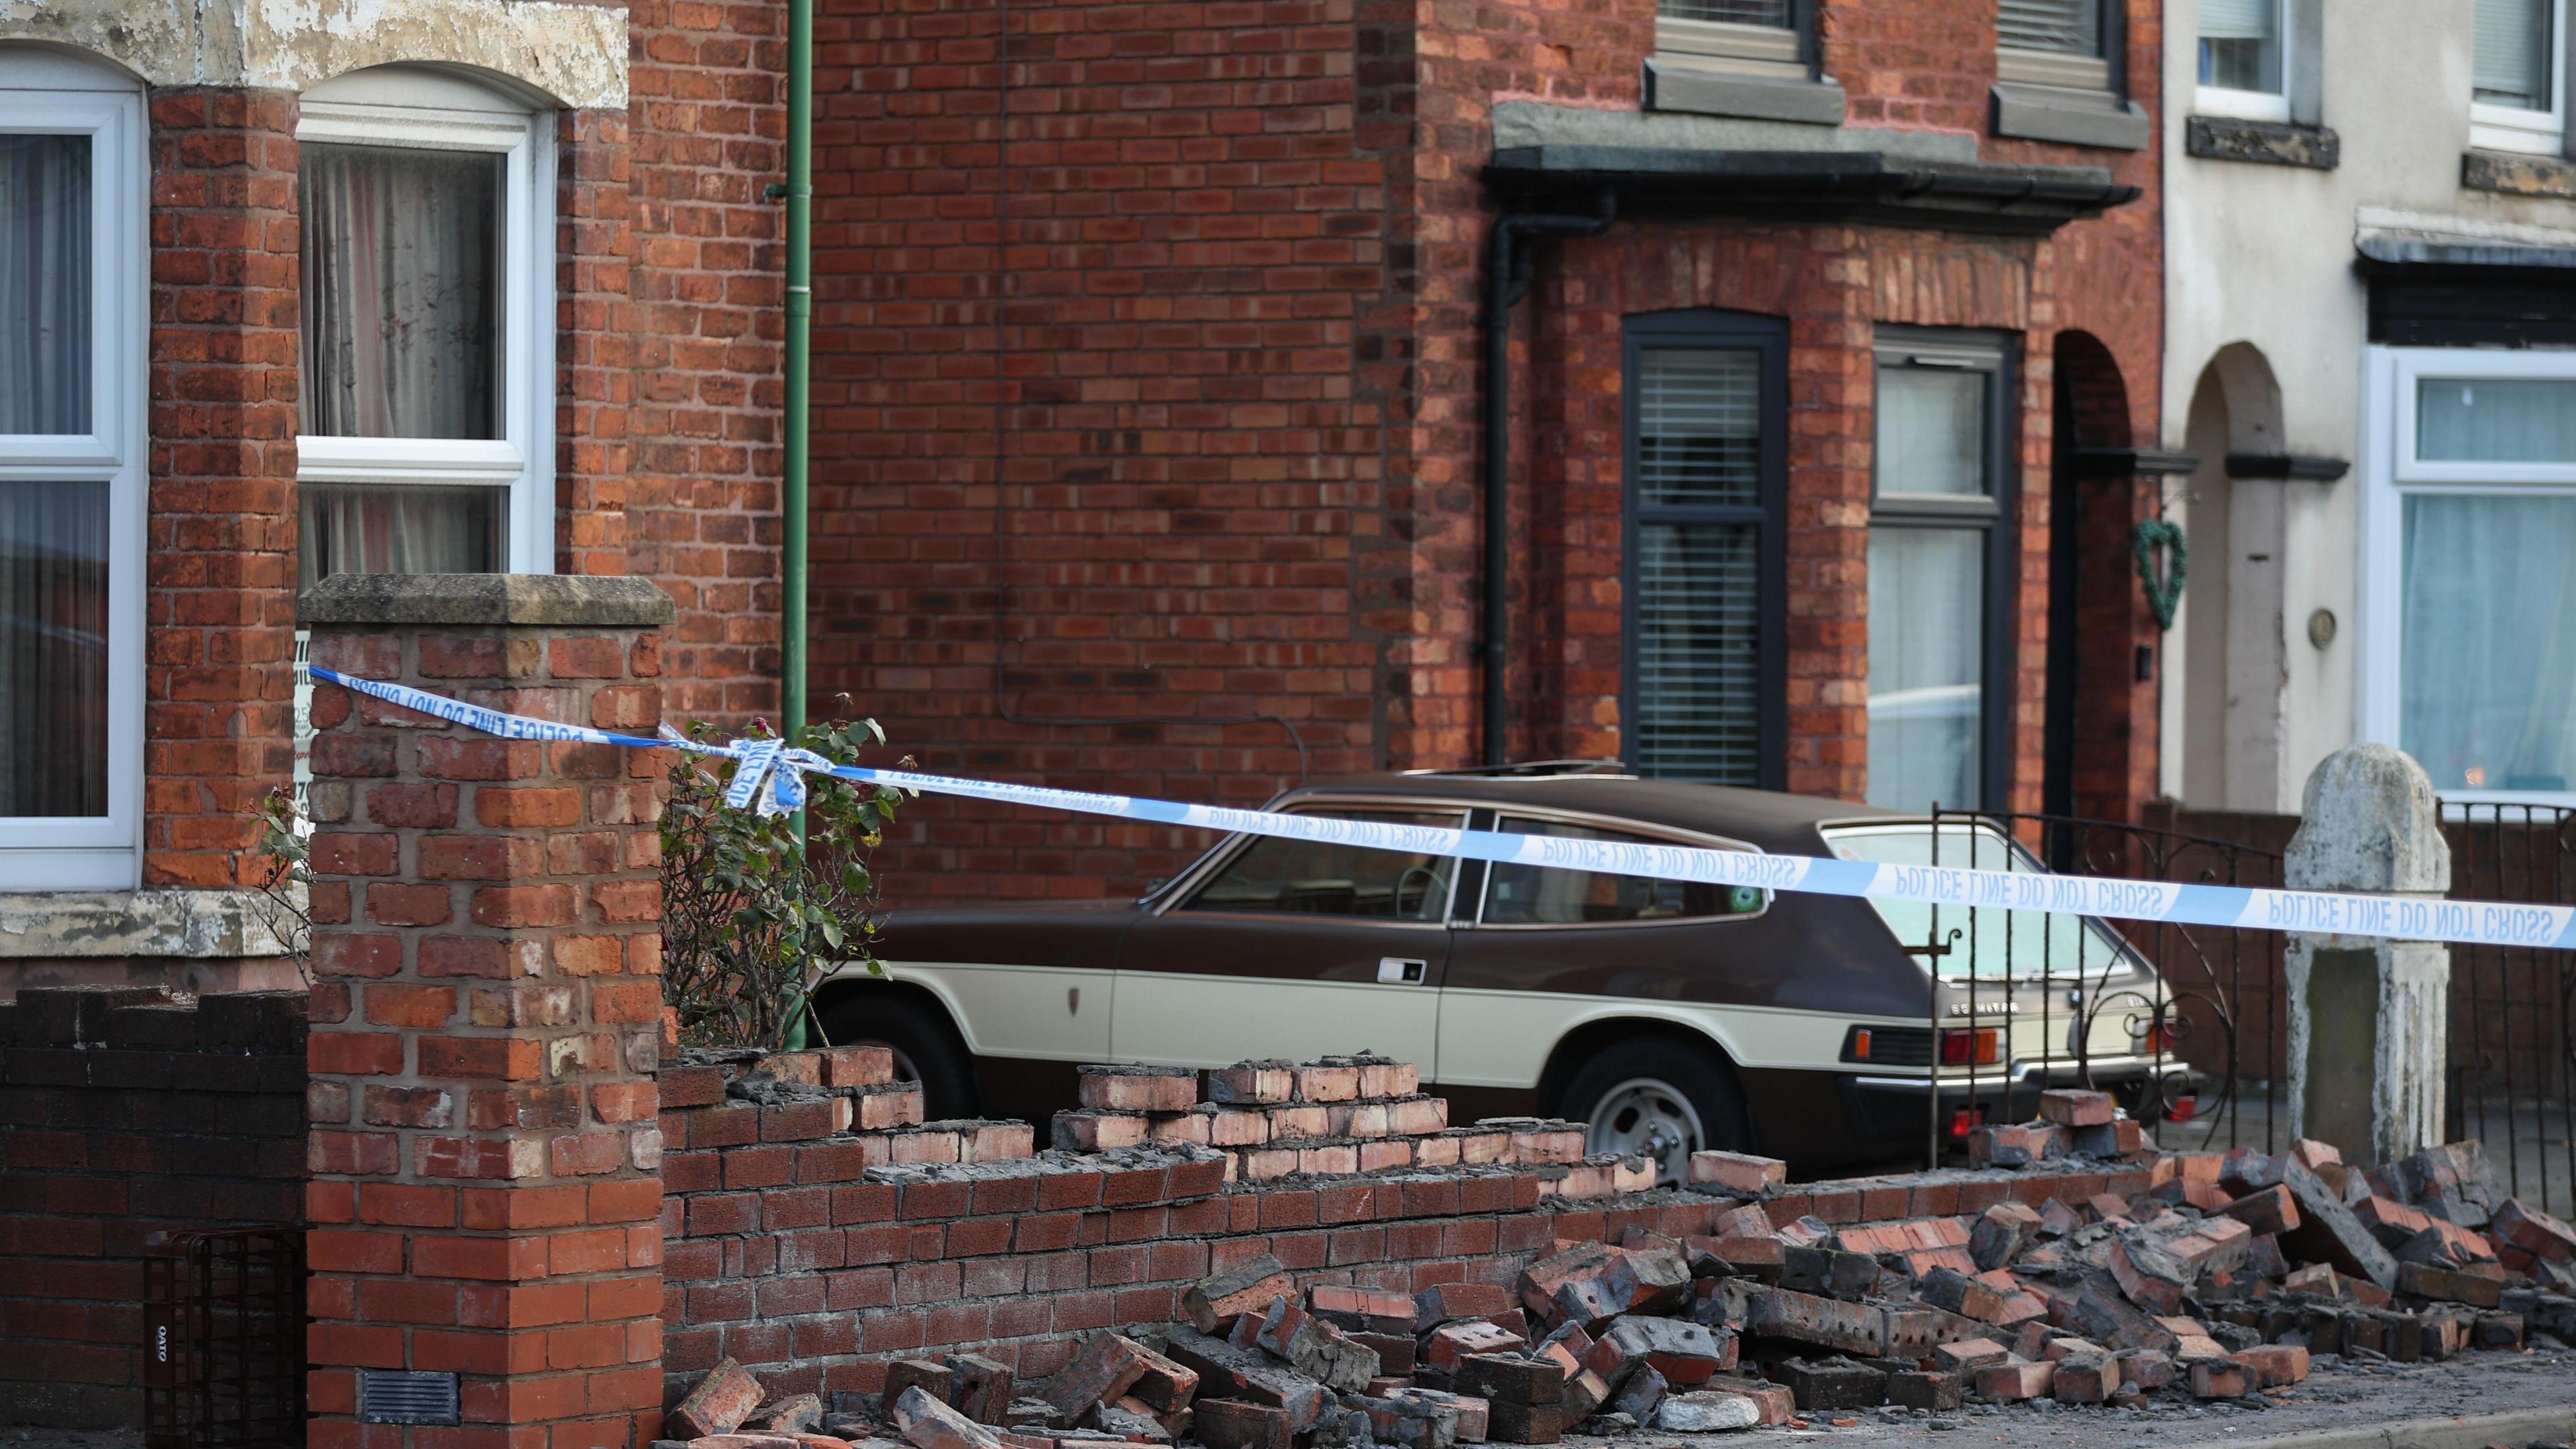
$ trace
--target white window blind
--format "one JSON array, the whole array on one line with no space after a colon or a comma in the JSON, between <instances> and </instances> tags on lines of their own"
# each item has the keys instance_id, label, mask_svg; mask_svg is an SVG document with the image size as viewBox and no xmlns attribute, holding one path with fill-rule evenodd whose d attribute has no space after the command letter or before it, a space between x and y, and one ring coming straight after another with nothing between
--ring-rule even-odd
<instances>
[{"instance_id":1,"label":"white window blind","mask_svg":"<svg viewBox=\"0 0 2576 1449\"><path fill-rule=\"evenodd\" d=\"M1793 25L1792 0L1658 0L1658 15L1664 19L1743 24L1782 28Z\"/></svg>"},{"instance_id":2,"label":"white window blind","mask_svg":"<svg viewBox=\"0 0 2576 1449\"><path fill-rule=\"evenodd\" d=\"M2272 39L2277 30L2278 0L2201 0L2199 11L2199 34L2204 40Z\"/></svg>"},{"instance_id":3,"label":"white window blind","mask_svg":"<svg viewBox=\"0 0 2576 1449\"><path fill-rule=\"evenodd\" d=\"M1751 351L1656 351L1645 353L1638 380L1640 501L1647 506L1755 502L1758 498L1759 397L1759 354Z\"/></svg>"},{"instance_id":4,"label":"white window blind","mask_svg":"<svg viewBox=\"0 0 2576 1449\"><path fill-rule=\"evenodd\" d=\"M1749 349L1656 349L1642 352L1633 385L1638 424L1637 516L1632 538L1636 594L1634 755L1644 775L1743 785L1761 780L1761 352Z\"/></svg>"},{"instance_id":5,"label":"white window blind","mask_svg":"<svg viewBox=\"0 0 2576 1449\"><path fill-rule=\"evenodd\" d=\"M2000 0L1998 19L1998 42L2006 48L2090 56L2100 55L2102 47L2100 0Z\"/></svg>"},{"instance_id":6,"label":"white window blind","mask_svg":"<svg viewBox=\"0 0 2576 1449\"><path fill-rule=\"evenodd\" d=\"M2551 50L2555 0L2476 0L2473 78L2475 99L2480 103L2521 110L2544 111L2553 110Z\"/></svg>"}]
</instances>

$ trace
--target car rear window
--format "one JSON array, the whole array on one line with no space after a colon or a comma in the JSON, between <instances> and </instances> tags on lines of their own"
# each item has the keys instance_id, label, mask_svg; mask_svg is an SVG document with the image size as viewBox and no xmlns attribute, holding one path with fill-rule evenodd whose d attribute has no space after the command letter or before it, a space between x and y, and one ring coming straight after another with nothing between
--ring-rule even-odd
<instances>
[{"instance_id":1,"label":"car rear window","mask_svg":"<svg viewBox=\"0 0 2576 1449\"><path fill-rule=\"evenodd\" d=\"M1481 923L1491 925L1576 925L1747 914L1761 909L1764 899L1760 889L1498 862L1490 866ZM1543 818L1503 816L1497 828L1503 832L1569 838L1655 844L1666 843L1642 836Z\"/></svg>"},{"instance_id":2,"label":"car rear window","mask_svg":"<svg viewBox=\"0 0 2576 1449\"><path fill-rule=\"evenodd\" d=\"M1931 904L1871 898L1870 903L1900 942L1944 979L2083 979L2126 968L2135 958L2102 922L2070 913L1945 905L1937 908L1938 940L1934 938L1936 908ZM2015 842L1991 827L1944 823L1940 828L1936 853L1934 830L1927 822L1828 829L1826 838L1838 858L1877 864L1930 865L2046 874L2044 866Z\"/></svg>"},{"instance_id":3,"label":"car rear window","mask_svg":"<svg viewBox=\"0 0 2576 1449\"><path fill-rule=\"evenodd\" d=\"M1450 857L1276 837L1258 837L1234 854L1212 879L1188 899L1179 909L1437 921L1446 920L1457 863ZM1464 812L1369 811L1336 807L1327 812L1334 818L1453 829L1463 826Z\"/></svg>"}]
</instances>

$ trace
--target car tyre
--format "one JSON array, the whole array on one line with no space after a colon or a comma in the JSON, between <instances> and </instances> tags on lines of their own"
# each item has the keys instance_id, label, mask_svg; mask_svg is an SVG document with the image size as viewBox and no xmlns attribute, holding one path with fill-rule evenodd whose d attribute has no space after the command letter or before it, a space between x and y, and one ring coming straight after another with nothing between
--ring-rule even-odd
<instances>
[{"instance_id":1,"label":"car tyre","mask_svg":"<svg viewBox=\"0 0 2576 1449\"><path fill-rule=\"evenodd\" d=\"M1560 1108L1561 1116L1587 1124L1587 1151L1649 1156L1657 1162L1660 1179L1671 1184L1686 1181L1690 1153L1699 1150L1743 1151L1750 1146L1751 1136L1741 1092L1726 1062L1713 1051L1667 1037L1644 1037L1622 1040L1591 1056L1569 1081Z\"/></svg>"},{"instance_id":2,"label":"car tyre","mask_svg":"<svg viewBox=\"0 0 2576 1449\"><path fill-rule=\"evenodd\" d=\"M884 1046L894 1055L896 1079L920 1082L925 1116L932 1121L974 1116L977 1098L971 1060L947 1015L935 1005L907 995L863 989L845 995L820 1012L826 1038L835 1046Z\"/></svg>"}]
</instances>

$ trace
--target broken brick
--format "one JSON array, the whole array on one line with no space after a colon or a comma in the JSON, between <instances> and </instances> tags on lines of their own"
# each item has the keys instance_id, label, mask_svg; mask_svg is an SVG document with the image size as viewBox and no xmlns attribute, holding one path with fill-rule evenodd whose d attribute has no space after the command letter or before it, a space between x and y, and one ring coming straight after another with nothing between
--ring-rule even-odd
<instances>
[{"instance_id":1,"label":"broken brick","mask_svg":"<svg viewBox=\"0 0 2576 1449\"><path fill-rule=\"evenodd\" d=\"M1691 1186L1714 1189L1742 1196L1761 1196L1770 1189L1784 1185L1787 1179L1787 1163L1783 1160L1724 1151L1699 1151L1690 1156L1687 1179Z\"/></svg>"},{"instance_id":2,"label":"broken brick","mask_svg":"<svg viewBox=\"0 0 2576 1449\"><path fill-rule=\"evenodd\" d=\"M1000 1441L993 1433L934 1398L917 1385L906 1389L888 1408L889 1421L914 1449L999 1449Z\"/></svg>"},{"instance_id":3,"label":"broken brick","mask_svg":"<svg viewBox=\"0 0 2576 1449\"><path fill-rule=\"evenodd\" d=\"M1175 1067L1085 1065L1078 1069L1077 1099L1082 1107L1125 1113L1140 1112L1176 1113L1189 1111L1198 1101L1197 1073L1192 1069Z\"/></svg>"},{"instance_id":4,"label":"broken brick","mask_svg":"<svg viewBox=\"0 0 2576 1449\"><path fill-rule=\"evenodd\" d=\"M2043 1397L2051 1392L2057 1365L2043 1362L2010 1362L1978 1368L1974 1376L1975 1391L1980 1397L2005 1401L2024 1401Z\"/></svg>"},{"instance_id":5,"label":"broken brick","mask_svg":"<svg viewBox=\"0 0 2576 1449\"><path fill-rule=\"evenodd\" d=\"M1272 1300L1295 1293L1294 1282L1276 1258L1266 1254L1199 1281L1183 1292L1182 1309L1201 1334L1219 1334L1241 1315L1265 1313Z\"/></svg>"},{"instance_id":6,"label":"broken brick","mask_svg":"<svg viewBox=\"0 0 2576 1449\"><path fill-rule=\"evenodd\" d=\"M1194 1410L1193 1436L1210 1449L1292 1449L1294 1438L1287 1411L1277 1406L1225 1399L1198 1402Z\"/></svg>"},{"instance_id":7,"label":"broken brick","mask_svg":"<svg viewBox=\"0 0 2576 1449\"><path fill-rule=\"evenodd\" d=\"M1418 1334L1441 1324L1464 1319L1490 1319L1512 1310L1516 1306L1512 1291L1498 1284L1457 1282L1434 1285L1417 1293L1413 1301L1412 1329Z\"/></svg>"},{"instance_id":8,"label":"broken brick","mask_svg":"<svg viewBox=\"0 0 2576 1449\"><path fill-rule=\"evenodd\" d=\"M2050 1392L2060 1402L2079 1404L2099 1404L2105 1402L2120 1386L2119 1370L2111 1360L2098 1354L2068 1354L2055 1360Z\"/></svg>"},{"instance_id":9,"label":"broken brick","mask_svg":"<svg viewBox=\"0 0 2576 1449\"><path fill-rule=\"evenodd\" d=\"M765 1396L757 1380L730 1356L721 1360L665 1418L666 1428L690 1439L732 1433L764 1402Z\"/></svg>"},{"instance_id":10,"label":"broken brick","mask_svg":"<svg viewBox=\"0 0 2576 1449\"><path fill-rule=\"evenodd\" d=\"M2194 1361L2190 1366L2188 1378L2190 1393L2202 1400L2243 1398L2249 1390L2249 1375L2242 1365L2227 1359Z\"/></svg>"},{"instance_id":11,"label":"broken brick","mask_svg":"<svg viewBox=\"0 0 2576 1449\"><path fill-rule=\"evenodd\" d=\"M2302 1346L2285 1344L2267 1344L2241 1350L2232 1355L2233 1361L2245 1369L2252 1388L2262 1389L2303 1382L2308 1375L2310 1364L2309 1350Z\"/></svg>"},{"instance_id":12,"label":"broken brick","mask_svg":"<svg viewBox=\"0 0 2576 1449\"><path fill-rule=\"evenodd\" d=\"M2040 1095L2039 1108L2042 1118L2051 1123L2070 1128L2096 1126L2112 1122L2117 1114L2117 1103L2108 1093L2082 1089L2061 1088L2044 1090Z\"/></svg>"},{"instance_id":13,"label":"broken brick","mask_svg":"<svg viewBox=\"0 0 2576 1449\"><path fill-rule=\"evenodd\" d=\"M2278 1234L2295 1230L2301 1223L2294 1197L2286 1186L2277 1184L2229 1202L2221 1211L2229 1218L2246 1225L2253 1233Z\"/></svg>"},{"instance_id":14,"label":"broken brick","mask_svg":"<svg viewBox=\"0 0 2576 1449\"><path fill-rule=\"evenodd\" d=\"M1077 1419L1096 1404L1113 1401L1127 1393L1149 1369L1148 1349L1116 1333L1104 1330L1096 1332L1083 1341L1070 1362L1052 1378L1042 1396L1068 1419Z\"/></svg>"},{"instance_id":15,"label":"broken brick","mask_svg":"<svg viewBox=\"0 0 2576 1449\"><path fill-rule=\"evenodd\" d=\"M2576 1234L2567 1224L2544 1212L2527 1206L2517 1198L2508 1198L2494 1210L2490 1225L2492 1236L2537 1258L2560 1262L2576 1259Z\"/></svg>"}]
</instances>

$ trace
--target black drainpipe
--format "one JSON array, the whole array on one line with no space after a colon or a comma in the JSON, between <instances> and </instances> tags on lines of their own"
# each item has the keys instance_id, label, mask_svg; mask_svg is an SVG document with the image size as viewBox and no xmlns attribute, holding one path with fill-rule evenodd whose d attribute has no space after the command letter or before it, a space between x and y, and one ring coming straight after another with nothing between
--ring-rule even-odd
<instances>
[{"instance_id":1,"label":"black drainpipe","mask_svg":"<svg viewBox=\"0 0 2576 1449\"><path fill-rule=\"evenodd\" d=\"M1487 265L1487 304L1480 319L1486 334L1485 436L1482 463L1483 521L1485 556L1481 580L1483 679L1482 730L1486 765L1507 764L1507 574L1510 558L1506 526L1509 470L1509 372L1510 310L1530 288L1531 254L1519 244L1524 237L1600 235L1616 218L1615 192L1603 190L1594 215L1516 213L1500 217L1490 231Z\"/></svg>"}]
</instances>

